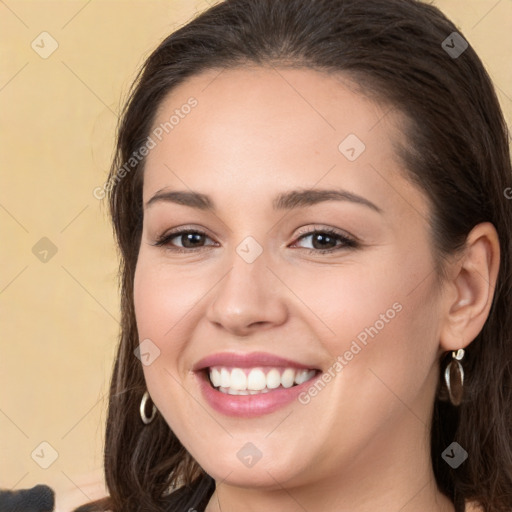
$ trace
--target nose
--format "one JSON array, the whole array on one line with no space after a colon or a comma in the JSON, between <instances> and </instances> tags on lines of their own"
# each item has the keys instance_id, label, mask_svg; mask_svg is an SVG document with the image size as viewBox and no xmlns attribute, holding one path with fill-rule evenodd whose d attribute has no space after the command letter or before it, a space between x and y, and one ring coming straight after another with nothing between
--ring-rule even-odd
<instances>
[{"instance_id":1,"label":"nose","mask_svg":"<svg viewBox=\"0 0 512 512\"><path fill-rule=\"evenodd\" d=\"M232 266L212 291L211 301L208 306L206 317L210 322L236 336L246 336L258 330L271 328L281 325L286 321L288 314L285 289L273 271L269 269L264 253L254 261L249 264L236 253L232 260Z\"/></svg>"}]
</instances>

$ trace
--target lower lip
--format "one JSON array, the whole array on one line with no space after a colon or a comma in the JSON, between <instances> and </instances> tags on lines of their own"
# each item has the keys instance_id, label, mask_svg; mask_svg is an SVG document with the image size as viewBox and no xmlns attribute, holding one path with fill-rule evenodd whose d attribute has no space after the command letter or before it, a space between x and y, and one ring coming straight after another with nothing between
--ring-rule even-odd
<instances>
[{"instance_id":1,"label":"lower lip","mask_svg":"<svg viewBox=\"0 0 512 512\"><path fill-rule=\"evenodd\" d=\"M225 415L239 417L251 418L271 413L287 405L296 399L301 392L312 385L318 375L303 383L289 388L278 388L265 393L261 393L253 395L232 395L218 391L217 389L213 388L205 371L199 371L195 373L199 381L201 390L206 400L213 409Z\"/></svg>"}]
</instances>

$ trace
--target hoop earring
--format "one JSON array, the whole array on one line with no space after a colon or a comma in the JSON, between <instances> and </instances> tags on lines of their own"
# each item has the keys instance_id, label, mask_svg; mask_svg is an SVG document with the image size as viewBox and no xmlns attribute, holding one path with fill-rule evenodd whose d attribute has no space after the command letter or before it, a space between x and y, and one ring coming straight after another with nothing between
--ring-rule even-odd
<instances>
[{"instance_id":1,"label":"hoop earring","mask_svg":"<svg viewBox=\"0 0 512 512\"><path fill-rule=\"evenodd\" d=\"M464 372L460 362L464 356L465 352L463 348L456 351L452 351L452 359L447 366L444 373L444 377L451 403L456 407L461 404L463 392Z\"/></svg>"},{"instance_id":2,"label":"hoop earring","mask_svg":"<svg viewBox=\"0 0 512 512\"><path fill-rule=\"evenodd\" d=\"M146 414L146 404L149 398L149 394L147 390L143 396L141 401L140 408L140 415L142 420L145 425L149 424L152 422L156 415L157 410L154 404L152 404L152 412L150 417L149 418Z\"/></svg>"}]
</instances>

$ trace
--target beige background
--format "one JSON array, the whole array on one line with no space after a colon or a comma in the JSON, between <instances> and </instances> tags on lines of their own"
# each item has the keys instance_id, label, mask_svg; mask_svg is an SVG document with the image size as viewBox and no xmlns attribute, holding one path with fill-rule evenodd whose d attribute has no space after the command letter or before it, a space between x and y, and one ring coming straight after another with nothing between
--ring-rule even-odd
<instances>
[{"instance_id":1,"label":"beige background","mask_svg":"<svg viewBox=\"0 0 512 512\"><path fill-rule=\"evenodd\" d=\"M44 482L57 492L57 511L68 511L70 507L102 494L102 448L107 392L118 331L117 258L105 203L94 198L92 189L103 184L109 167L118 112L136 71L149 52L169 33L209 5L204 0L131 1L0 1L0 175L0 320L2 329L0 371L0 489L23 489ZM495 84L510 127L512 119L512 0L439 0L434 2L455 22L482 58ZM39 55L51 48L52 40L41 32L48 32L59 46L46 60ZM43 240L46 236L57 250L54 255ZM51 463L53 454L58 456L46 470L42 466Z\"/></svg>"}]
</instances>

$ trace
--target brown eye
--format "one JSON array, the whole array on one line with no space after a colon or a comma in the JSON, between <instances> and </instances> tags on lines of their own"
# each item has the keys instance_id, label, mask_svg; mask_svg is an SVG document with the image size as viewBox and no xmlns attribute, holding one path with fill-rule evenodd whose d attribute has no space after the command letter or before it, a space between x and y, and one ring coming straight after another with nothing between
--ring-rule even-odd
<instances>
[{"instance_id":1,"label":"brown eye","mask_svg":"<svg viewBox=\"0 0 512 512\"><path fill-rule=\"evenodd\" d=\"M183 233L175 236L172 238L177 238L181 240L183 247L188 248L194 248L203 241L204 242L205 235L197 232L189 232L187 233Z\"/></svg>"},{"instance_id":2,"label":"brown eye","mask_svg":"<svg viewBox=\"0 0 512 512\"><path fill-rule=\"evenodd\" d=\"M356 241L339 232L329 229L316 229L303 234L298 238L296 243L299 241L311 238L312 248L304 248L311 253L325 253L334 252L342 249L351 248L356 248L358 245Z\"/></svg>"},{"instance_id":3,"label":"brown eye","mask_svg":"<svg viewBox=\"0 0 512 512\"><path fill-rule=\"evenodd\" d=\"M172 250L176 250L178 252L190 252L204 247L203 243L210 238L205 233L200 231L183 229L161 235L153 245L158 246L164 246ZM181 245L173 242L174 239L180 241Z\"/></svg>"},{"instance_id":4,"label":"brown eye","mask_svg":"<svg viewBox=\"0 0 512 512\"><path fill-rule=\"evenodd\" d=\"M306 235L312 237L312 244L314 248L322 250L337 247L337 239L331 235L323 233L317 232L311 235ZM305 239L302 236L301 239Z\"/></svg>"}]
</instances>

